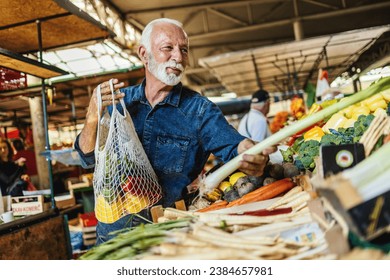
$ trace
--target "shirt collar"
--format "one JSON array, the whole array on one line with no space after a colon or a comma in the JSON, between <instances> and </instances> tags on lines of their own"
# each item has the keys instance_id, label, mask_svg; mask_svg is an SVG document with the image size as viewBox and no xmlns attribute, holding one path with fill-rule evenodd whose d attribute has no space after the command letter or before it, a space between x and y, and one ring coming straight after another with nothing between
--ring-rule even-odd
<instances>
[{"instance_id":1,"label":"shirt collar","mask_svg":"<svg viewBox=\"0 0 390 280\"><path fill-rule=\"evenodd\" d=\"M178 107L179 105L183 87L181 81L179 84L175 85L168 95L160 104L168 104L175 107ZM132 100L135 101L143 102L147 102L145 94L145 88L146 80L144 79L140 85L139 84L138 88L133 96Z\"/></svg>"}]
</instances>

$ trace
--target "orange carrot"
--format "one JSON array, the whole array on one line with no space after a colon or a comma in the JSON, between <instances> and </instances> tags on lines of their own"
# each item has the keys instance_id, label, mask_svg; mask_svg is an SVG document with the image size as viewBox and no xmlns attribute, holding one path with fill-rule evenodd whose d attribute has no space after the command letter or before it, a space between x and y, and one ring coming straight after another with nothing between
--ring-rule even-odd
<instances>
[{"instance_id":1,"label":"orange carrot","mask_svg":"<svg viewBox=\"0 0 390 280\"><path fill-rule=\"evenodd\" d=\"M220 209L225 208L228 204L228 202L224 200L220 200L222 201L216 202L212 204L207 207L198 210L195 212L206 212Z\"/></svg>"},{"instance_id":2,"label":"orange carrot","mask_svg":"<svg viewBox=\"0 0 390 280\"><path fill-rule=\"evenodd\" d=\"M245 204L247 203L256 202L273 198L289 190L295 186L295 184L290 178L284 178L286 179L279 180L275 182L260 188L243 196L242 197L231 202L226 207L231 207Z\"/></svg>"}]
</instances>

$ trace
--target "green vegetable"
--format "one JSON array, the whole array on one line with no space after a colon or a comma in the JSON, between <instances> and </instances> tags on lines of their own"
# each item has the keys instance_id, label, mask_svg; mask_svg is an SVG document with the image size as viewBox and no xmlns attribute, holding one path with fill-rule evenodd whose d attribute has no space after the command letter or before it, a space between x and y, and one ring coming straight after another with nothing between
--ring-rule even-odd
<instances>
[{"instance_id":1,"label":"green vegetable","mask_svg":"<svg viewBox=\"0 0 390 280\"><path fill-rule=\"evenodd\" d=\"M312 170L315 168L315 163L314 161L315 157L319 156L319 150L320 144L318 141L314 140L308 140L310 141L306 141L300 146L296 160L299 160L302 164L305 169Z\"/></svg>"},{"instance_id":2,"label":"green vegetable","mask_svg":"<svg viewBox=\"0 0 390 280\"><path fill-rule=\"evenodd\" d=\"M281 153L283 158L283 162L288 162L292 163L293 161L294 152L292 148L290 146L288 149L284 150L280 150Z\"/></svg>"},{"instance_id":3,"label":"green vegetable","mask_svg":"<svg viewBox=\"0 0 390 280\"><path fill-rule=\"evenodd\" d=\"M136 227L123 229L119 232L117 236L97 246L93 247L86 253L79 258L82 260L97 260L104 259L108 260L127 259L133 259L137 256L144 253L151 247L162 243L167 236L167 231L177 228L189 227L190 218L183 218L163 223L141 225Z\"/></svg>"},{"instance_id":4,"label":"green vegetable","mask_svg":"<svg viewBox=\"0 0 390 280\"><path fill-rule=\"evenodd\" d=\"M367 200L372 198L379 194L389 191L390 171L389 173L390 165L390 144L385 144L365 159L352 168L345 170L341 173L344 178L349 180L351 183L358 191L364 200Z\"/></svg>"},{"instance_id":5,"label":"green vegetable","mask_svg":"<svg viewBox=\"0 0 390 280\"><path fill-rule=\"evenodd\" d=\"M359 116L357 121L354 123L355 135L356 139L354 139L356 143L357 142L358 142L363 134L367 129L371 123L375 116L371 114L370 114L366 116L362 115Z\"/></svg>"}]
</instances>

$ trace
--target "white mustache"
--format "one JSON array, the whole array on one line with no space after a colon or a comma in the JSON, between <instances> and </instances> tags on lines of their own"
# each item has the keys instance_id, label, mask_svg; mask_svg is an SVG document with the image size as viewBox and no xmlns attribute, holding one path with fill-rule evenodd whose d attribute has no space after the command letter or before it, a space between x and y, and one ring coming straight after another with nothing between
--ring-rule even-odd
<instances>
[{"instance_id":1,"label":"white mustache","mask_svg":"<svg viewBox=\"0 0 390 280\"><path fill-rule=\"evenodd\" d=\"M172 61L165 62L164 65L165 68L169 67L171 68L175 68L181 71L184 71L185 70L184 67L181 63L177 63L176 61L170 60Z\"/></svg>"}]
</instances>

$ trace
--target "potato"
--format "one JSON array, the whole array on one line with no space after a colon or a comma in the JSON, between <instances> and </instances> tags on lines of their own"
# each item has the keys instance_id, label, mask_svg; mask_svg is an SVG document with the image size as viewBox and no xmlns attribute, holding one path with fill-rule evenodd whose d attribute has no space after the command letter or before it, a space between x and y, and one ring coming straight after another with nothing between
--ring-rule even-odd
<instances>
[{"instance_id":1,"label":"potato","mask_svg":"<svg viewBox=\"0 0 390 280\"><path fill-rule=\"evenodd\" d=\"M292 163L285 163L283 164L284 172L284 177L287 178L291 178L300 174L300 172L298 168Z\"/></svg>"}]
</instances>

